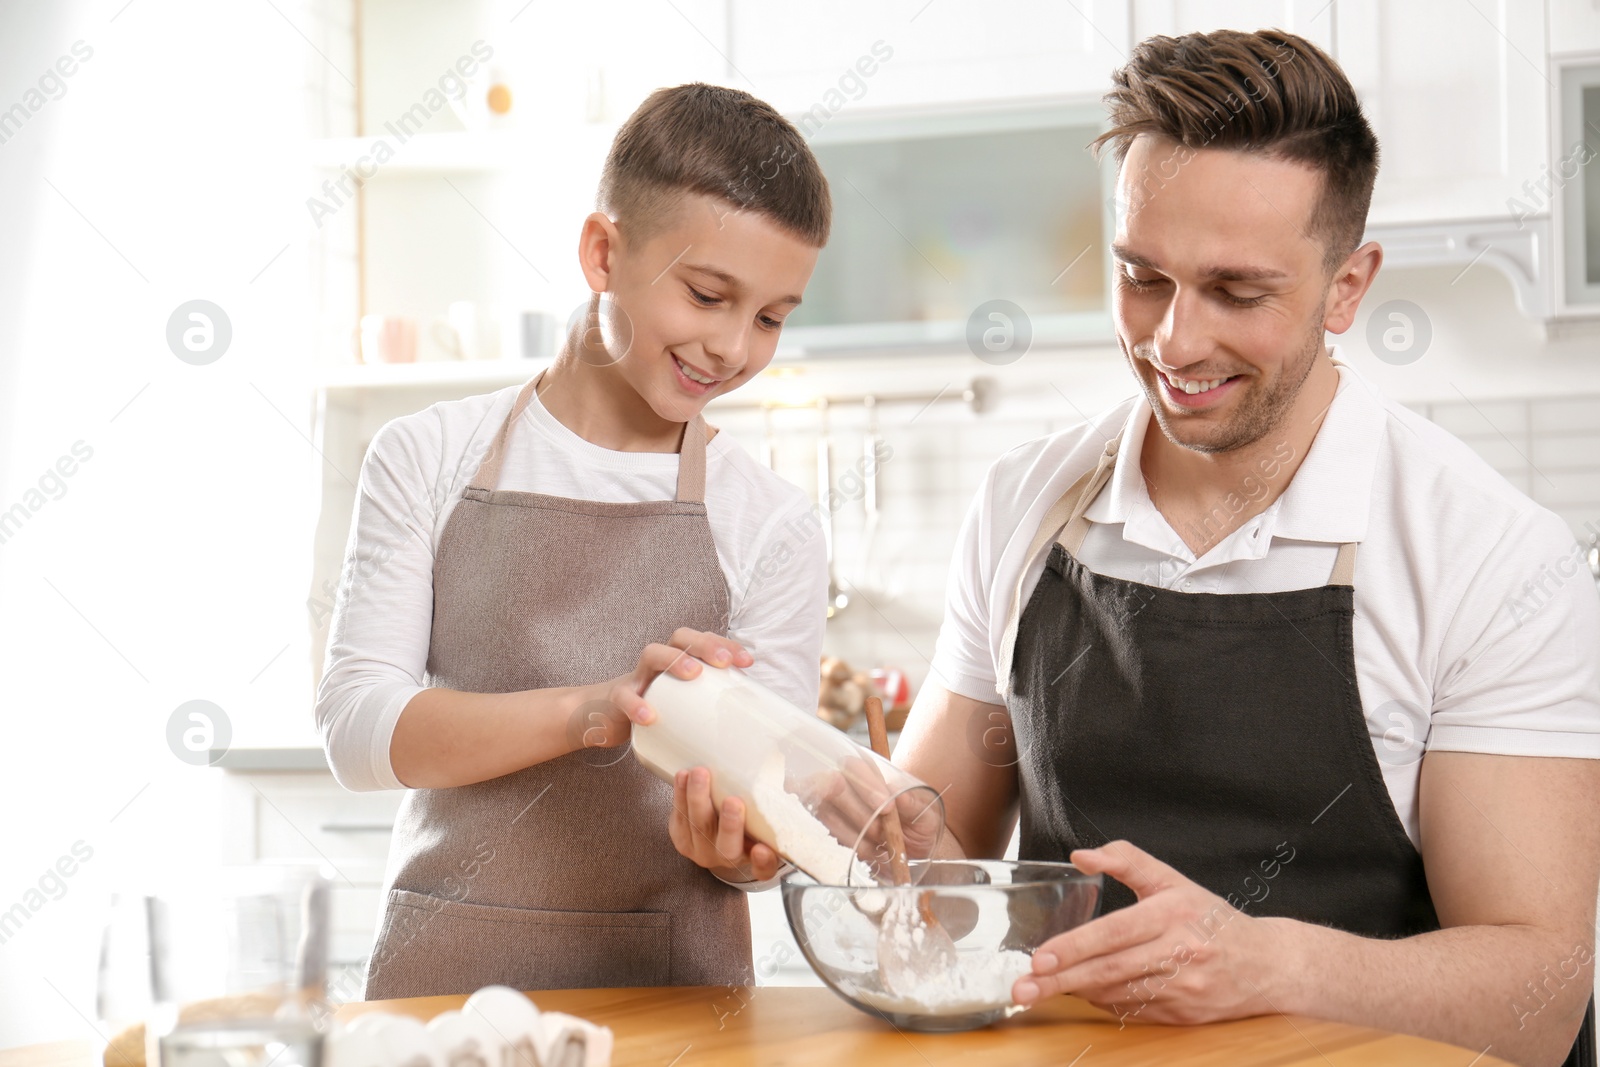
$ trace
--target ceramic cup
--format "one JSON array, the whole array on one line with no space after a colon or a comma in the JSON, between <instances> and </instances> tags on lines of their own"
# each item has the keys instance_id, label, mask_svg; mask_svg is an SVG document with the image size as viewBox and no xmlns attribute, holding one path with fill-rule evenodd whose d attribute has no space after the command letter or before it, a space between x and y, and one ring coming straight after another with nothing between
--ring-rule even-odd
<instances>
[{"instance_id":1,"label":"ceramic cup","mask_svg":"<svg viewBox=\"0 0 1600 1067\"><path fill-rule=\"evenodd\" d=\"M363 363L413 363L417 357L417 328L414 320L406 317L371 314L361 317L359 329L360 346L359 355Z\"/></svg>"}]
</instances>

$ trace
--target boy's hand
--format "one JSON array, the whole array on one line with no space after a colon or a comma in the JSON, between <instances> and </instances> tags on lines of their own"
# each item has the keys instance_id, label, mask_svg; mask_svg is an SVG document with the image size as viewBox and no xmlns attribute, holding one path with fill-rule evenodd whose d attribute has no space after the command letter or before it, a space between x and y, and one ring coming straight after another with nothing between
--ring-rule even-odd
<instances>
[{"instance_id":1,"label":"boy's hand","mask_svg":"<svg viewBox=\"0 0 1600 1067\"><path fill-rule=\"evenodd\" d=\"M711 774L707 768L699 767L676 774L673 812L669 821L670 836L677 850L692 861L729 881L761 881L775 876L781 864L780 856L766 844L754 841L745 834L743 802L737 797L727 797L719 811L711 796Z\"/></svg>"},{"instance_id":2,"label":"boy's hand","mask_svg":"<svg viewBox=\"0 0 1600 1067\"><path fill-rule=\"evenodd\" d=\"M629 742L633 723L648 724L656 715L640 694L659 674L669 672L680 678L691 679L699 673L702 661L718 666L749 666L754 660L737 642L712 634L682 627L673 633L668 644L653 643L645 647L633 672L610 680L572 690L574 705L569 715L568 739L573 751L616 748Z\"/></svg>"},{"instance_id":3,"label":"boy's hand","mask_svg":"<svg viewBox=\"0 0 1600 1067\"><path fill-rule=\"evenodd\" d=\"M643 725L653 722L656 713L640 695L659 674L668 673L685 680L692 679L700 673L702 661L718 667L749 667L754 659L739 643L714 634L681 627L673 633L668 644L652 643L645 647L633 672L602 684L606 697L626 721ZM627 739L627 722L618 724L624 728L623 739Z\"/></svg>"}]
</instances>

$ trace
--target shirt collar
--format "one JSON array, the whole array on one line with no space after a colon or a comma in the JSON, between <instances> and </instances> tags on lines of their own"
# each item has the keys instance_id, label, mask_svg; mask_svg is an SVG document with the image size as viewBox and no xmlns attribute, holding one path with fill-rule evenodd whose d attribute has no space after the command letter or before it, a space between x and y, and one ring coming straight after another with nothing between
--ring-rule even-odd
<instances>
[{"instance_id":1,"label":"shirt collar","mask_svg":"<svg viewBox=\"0 0 1600 1067\"><path fill-rule=\"evenodd\" d=\"M1283 496L1272 535L1279 538L1336 543L1363 541L1368 527L1375 473L1388 416L1381 395L1354 368L1339 361L1337 347L1332 351L1341 377L1334 399L1305 459Z\"/></svg>"},{"instance_id":2,"label":"shirt collar","mask_svg":"<svg viewBox=\"0 0 1600 1067\"><path fill-rule=\"evenodd\" d=\"M1271 538L1334 543L1363 540L1367 529L1374 476L1386 414L1383 402L1372 385L1341 359L1337 345L1329 349L1340 378L1334 398L1309 451L1287 489L1259 518L1261 553ZM1126 419L1111 480L1085 514L1091 522L1123 524L1123 539L1171 555L1190 555L1151 501L1138 463L1144 440L1153 420L1149 401L1140 395Z\"/></svg>"}]
</instances>

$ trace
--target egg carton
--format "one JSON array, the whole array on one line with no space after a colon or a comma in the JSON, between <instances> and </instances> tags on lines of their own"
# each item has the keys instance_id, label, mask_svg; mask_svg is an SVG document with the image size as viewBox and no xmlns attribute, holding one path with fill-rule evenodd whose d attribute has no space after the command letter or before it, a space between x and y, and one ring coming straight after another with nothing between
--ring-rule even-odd
<instances>
[{"instance_id":1,"label":"egg carton","mask_svg":"<svg viewBox=\"0 0 1600 1067\"><path fill-rule=\"evenodd\" d=\"M415 1018L380 1012L362 1014L349 1024L335 1023L325 1038L321 1067L610 1067L614 1038L612 1030L560 1012L541 1012L527 996L505 986L487 986L470 996L460 1011L445 1011L425 1025Z\"/></svg>"}]
</instances>

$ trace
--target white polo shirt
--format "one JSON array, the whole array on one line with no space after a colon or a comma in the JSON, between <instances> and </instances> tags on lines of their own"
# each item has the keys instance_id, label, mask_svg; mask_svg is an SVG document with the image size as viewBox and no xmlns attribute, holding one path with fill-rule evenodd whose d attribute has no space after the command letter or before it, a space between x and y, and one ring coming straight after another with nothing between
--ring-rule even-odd
<instances>
[{"instance_id":1,"label":"white polo shirt","mask_svg":"<svg viewBox=\"0 0 1600 1067\"><path fill-rule=\"evenodd\" d=\"M1084 425L1015 447L991 466L963 522L950 572L946 609L929 680L970 699L1001 704L996 666L1017 576L1026 563L1025 604L1044 566L1045 553L1023 560L1046 510L1095 463L1107 440L1123 432L1113 477L1086 513L1091 525L1078 556L1095 573L1175 590L1217 593L1276 592L1327 584L1340 542L1359 541L1354 582L1354 653L1360 697L1385 782L1410 839L1420 845L1416 802L1422 755L1426 750L1600 758L1600 600L1572 533L1559 518L1522 495L1462 443L1425 419L1382 397L1332 350L1341 378L1335 400L1294 479L1270 507L1197 558L1149 500L1138 460L1152 410L1140 395ZM1259 483L1241 485L1240 499L1268 491ZM1219 507L1244 510L1239 497Z\"/></svg>"}]
</instances>

